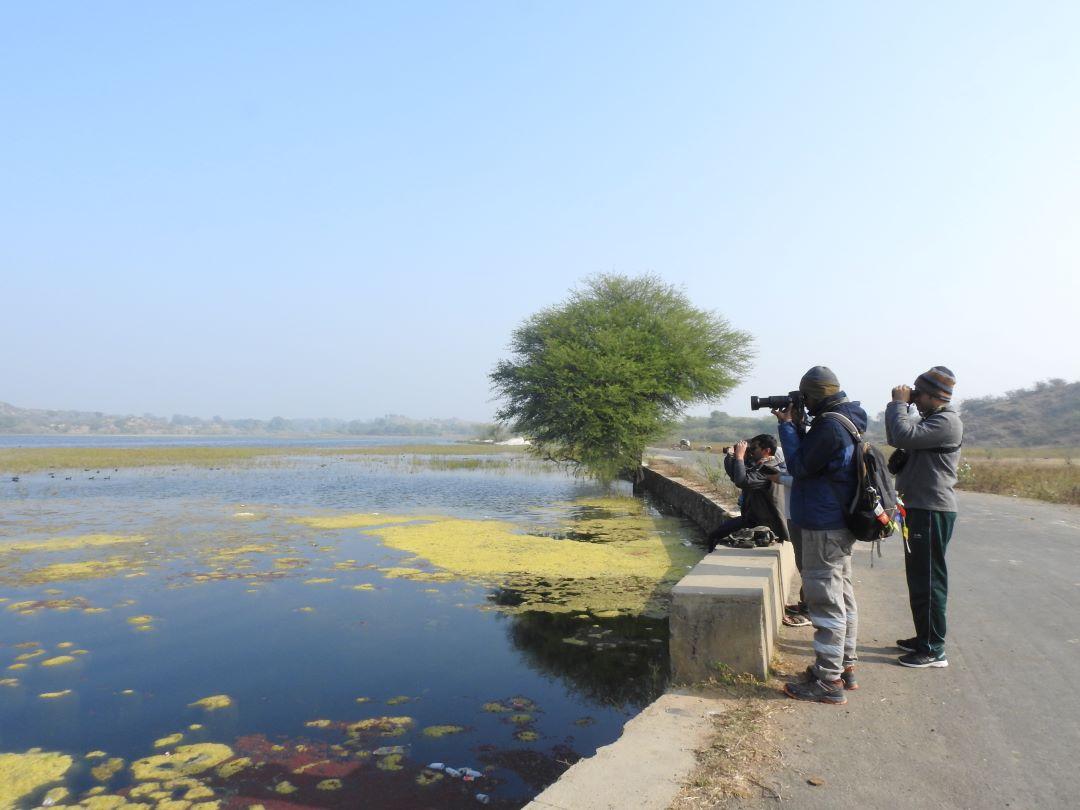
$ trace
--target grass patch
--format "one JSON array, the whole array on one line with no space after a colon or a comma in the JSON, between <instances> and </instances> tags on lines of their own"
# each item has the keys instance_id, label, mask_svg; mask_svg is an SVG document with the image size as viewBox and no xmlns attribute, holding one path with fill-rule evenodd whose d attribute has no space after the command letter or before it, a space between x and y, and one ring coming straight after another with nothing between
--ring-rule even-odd
<instances>
[{"instance_id":1,"label":"grass patch","mask_svg":"<svg viewBox=\"0 0 1080 810\"><path fill-rule=\"evenodd\" d=\"M36 447L0 449L0 471L12 473L29 473L50 470L113 470L123 468L161 466L189 466L208 467L250 464L266 458L289 456L337 457L417 455L435 457L470 456L487 456L521 453L520 447L475 443L460 443L444 445L423 444L357 447L298 447L264 446L238 447L194 446L114 448L64 447Z\"/></svg>"},{"instance_id":2,"label":"grass patch","mask_svg":"<svg viewBox=\"0 0 1080 810\"><path fill-rule=\"evenodd\" d=\"M963 490L1036 499L1054 503L1080 505L1080 465L1070 458L1030 459L1013 458L984 460L968 457L963 460L959 469L958 488Z\"/></svg>"}]
</instances>

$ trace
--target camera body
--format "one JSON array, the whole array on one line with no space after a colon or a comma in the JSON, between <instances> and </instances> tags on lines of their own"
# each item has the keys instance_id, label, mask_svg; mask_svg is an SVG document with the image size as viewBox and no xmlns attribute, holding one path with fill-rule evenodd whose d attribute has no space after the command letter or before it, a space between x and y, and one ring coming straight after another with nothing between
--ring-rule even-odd
<instances>
[{"instance_id":1,"label":"camera body","mask_svg":"<svg viewBox=\"0 0 1080 810\"><path fill-rule=\"evenodd\" d=\"M787 395L777 395L761 397L755 396L751 396L751 410L758 410L764 408L772 410L784 410L793 405L793 410L798 411L802 410L805 405L804 399L802 393L797 390L789 392Z\"/></svg>"}]
</instances>

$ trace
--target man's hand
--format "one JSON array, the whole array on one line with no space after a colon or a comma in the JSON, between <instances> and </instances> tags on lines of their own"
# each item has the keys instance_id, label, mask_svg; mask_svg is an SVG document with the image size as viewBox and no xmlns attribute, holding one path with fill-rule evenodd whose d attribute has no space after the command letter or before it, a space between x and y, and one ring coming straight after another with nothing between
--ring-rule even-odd
<instances>
[{"instance_id":1,"label":"man's hand","mask_svg":"<svg viewBox=\"0 0 1080 810\"><path fill-rule=\"evenodd\" d=\"M907 385L898 385L892 389L892 399L894 402L911 403L911 387Z\"/></svg>"},{"instance_id":2,"label":"man's hand","mask_svg":"<svg viewBox=\"0 0 1080 810\"><path fill-rule=\"evenodd\" d=\"M748 442L744 440L739 440L734 446L734 458L737 460L744 460Z\"/></svg>"},{"instance_id":3,"label":"man's hand","mask_svg":"<svg viewBox=\"0 0 1080 810\"><path fill-rule=\"evenodd\" d=\"M792 422L792 406L790 405L784 409L774 409L770 412L777 418L778 422Z\"/></svg>"}]
</instances>

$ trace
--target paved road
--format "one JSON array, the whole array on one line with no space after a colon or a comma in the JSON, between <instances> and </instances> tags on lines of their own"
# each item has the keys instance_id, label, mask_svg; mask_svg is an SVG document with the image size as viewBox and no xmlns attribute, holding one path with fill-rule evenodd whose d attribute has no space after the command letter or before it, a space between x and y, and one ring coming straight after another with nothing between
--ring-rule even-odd
<instances>
[{"instance_id":1,"label":"paved road","mask_svg":"<svg viewBox=\"0 0 1080 810\"><path fill-rule=\"evenodd\" d=\"M1080 808L1080 508L961 492L959 519L949 550L950 589L947 669L912 670L895 665L894 639L912 635L903 570L902 548L891 540L872 570L864 543L856 551L856 593L860 608L860 687L843 707L797 703L780 697L783 764L773 781L787 805L800 808ZM785 628L781 648L796 666L806 667L811 631ZM776 806L776 801L750 801L733 806ZM809 777L823 777L823 786L809 786Z\"/></svg>"}]
</instances>

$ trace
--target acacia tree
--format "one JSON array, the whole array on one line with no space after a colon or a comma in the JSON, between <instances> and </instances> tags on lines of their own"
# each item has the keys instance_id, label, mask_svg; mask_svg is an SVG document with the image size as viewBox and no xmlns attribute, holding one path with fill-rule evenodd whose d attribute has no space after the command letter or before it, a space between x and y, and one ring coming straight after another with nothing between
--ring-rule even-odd
<instances>
[{"instance_id":1,"label":"acacia tree","mask_svg":"<svg viewBox=\"0 0 1080 810\"><path fill-rule=\"evenodd\" d=\"M505 402L496 416L532 440L535 451L553 460L576 463L598 479L609 480L621 476L637 479L645 446L663 436L689 404L718 399L735 386L750 367L752 338L748 333L732 328L722 316L693 307L683 292L653 276L598 275L590 278L563 303L534 314L513 332L510 346L514 359L500 361L489 376L494 390Z\"/></svg>"}]
</instances>

